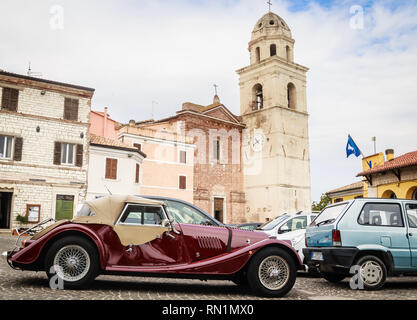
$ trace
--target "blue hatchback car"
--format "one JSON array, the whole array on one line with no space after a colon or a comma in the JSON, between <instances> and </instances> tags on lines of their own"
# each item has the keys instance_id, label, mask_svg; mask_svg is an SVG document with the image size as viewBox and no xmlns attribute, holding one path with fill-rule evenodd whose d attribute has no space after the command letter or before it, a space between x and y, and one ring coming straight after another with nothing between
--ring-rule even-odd
<instances>
[{"instance_id":1,"label":"blue hatchback car","mask_svg":"<svg viewBox=\"0 0 417 320\"><path fill-rule=\"evenodd\" d=\"M417 275L417 201L408 200L363 198L335 204L326 207L307 229L306 234L306 247L303 251L307 265L312 268L317 268L326 280L333 282L339 282L353 274L361 280L362 289L371 290L380 289L385 283L387 276L408 275Z\"/></svg>"}]
</instances>

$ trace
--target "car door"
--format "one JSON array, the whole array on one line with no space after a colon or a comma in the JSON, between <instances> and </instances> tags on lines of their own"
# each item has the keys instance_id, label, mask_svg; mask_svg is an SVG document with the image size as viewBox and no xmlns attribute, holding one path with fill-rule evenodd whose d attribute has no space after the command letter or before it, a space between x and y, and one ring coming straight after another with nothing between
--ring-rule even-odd
<instances>
[{"instance_id":1,"label":"car door","mask_svg":"<svg viewBox=\"0 0 417 320\"><path fill-rule=\"evenodd\" d=\"M408 234L407 234L409 242L411 255L411 265L413 268L417 267L417 203L408 203L406 204L405 205L405 209L407 217L408 223Z\"/></svg>"},{"instance_id":2,"label":"car door","mask_svg":"<svg viewBox=\"0 0 417 320\"><path fill-rule=\"evenodd\" d=\"M305 234L305 232L308 222L307 216L305 215L299 215L301 216L296 216L282 224L278 229L278 233L277 238L279 239L286 240L290 240L295 239Z\"/></svg>"},{"instance_id":3,"label":"car door","mask_svg":"<svg viewBox=\"0 0 417 320\"><path fill-rule=\"evenodd\" d=\"M147 205L127 204L115 225L114 230L119 237L123 252L118 265L135 266L160 266L181 264L188 258L184 249L183 237L180 231L176 230L171 230L169 226L163 225L167 220L167 216L163 206L155 205Z\"/></svg>"},{"instance_id":4,"label":"car door","mask_svg":"<svg viewBox=\"0 0 417 320\"><path fill-rule=\"evenodd\" d=\"M206 259L226 252L229 239L231 236L231 231L223 226L217 226L212 219L198 210L184 203L178 201L168 200L166 203L168 214L175 219L179 225L182 232L189 256L191 261L196 261Z\"/></svg>"},{"instance_id":5,"label":"car door","mask_svg":"<svg viewBox=\"0 0 417 320\"><path fill-rule=\"evenodd\" d=\"M343 244L343 238L349 232L349 238L354 246L362 246L377 247L381 246L386 248L393 256L395 268L398 270L405 270L409 269L411 265L410 252L410 247L407 234L407 229L400 203L368 202L362 207L357 221L358 225L356 229L352 232L341 230Z\"/></svg>"}]
</instances>

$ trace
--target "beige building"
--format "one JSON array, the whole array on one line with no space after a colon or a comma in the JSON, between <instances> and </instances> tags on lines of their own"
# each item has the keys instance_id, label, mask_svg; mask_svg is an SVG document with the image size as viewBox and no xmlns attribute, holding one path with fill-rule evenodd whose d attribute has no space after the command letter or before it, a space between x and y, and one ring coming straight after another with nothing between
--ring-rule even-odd
<instances>
[{"instance_id":1,"label":"beige building","mask_svg":"<svg viewBox=\"0 0 417 320\"><path fill-rule=\"evenodd\" d=\"M172 130L172 128L163 128L162 125L149 128L145 125L149 122L137 123L131 120L130 124L121 126L118 132L119 141L135 146L142 153L146 154L141 167L139 181L141 195L162 196L181 199L193 203L194 174L193 172L194 164L194 154L195 146L191 138L184 136L180 131Z\"/></svg>"},{"instance_id":2,"label":"beige building","mask_svg":"<svg viewBox=\"0 0 417 320\"><path fill-rule=\"evenodd\" d=\"M0 71L0 229L9 229L23 225L29 225L50 217L59 219L72 218L78 202L85 199L87 186L88 157L89 149L88 133L90 108L94 89L9 73ZM29 220L28 223L16 221L17 215Z\"/></svg>"},{"instance_id":3,"label":"beige building","mask_svg":"<svg viewBox=\"0 0 417 320\"><path fill-rule=\"evenodd\" d=\"M249 45L250 59L250 65L237 71L240 77L241 114L248 133L243 138L242 148L244 167L244 191L246 195L246 210L247 218L252 221L270 219L287 212L307 211L311 210L310 166L307 104L306 97L306 74L309 69L294 62L294 41L289 27L282 18L271 12L263 16L255 25Z\"/></svg>"}]
</instances>

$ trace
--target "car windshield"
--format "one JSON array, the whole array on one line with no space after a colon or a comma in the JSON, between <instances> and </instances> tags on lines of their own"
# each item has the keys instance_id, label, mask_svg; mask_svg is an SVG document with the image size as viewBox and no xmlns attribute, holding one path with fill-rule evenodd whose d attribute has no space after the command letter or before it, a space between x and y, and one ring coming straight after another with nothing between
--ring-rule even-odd
<instances>
[{"instance_id":1,"label":"car windshield","mask_svg":"<svg viewBox=\"0 0 417 320\"><path fill-rule=\"evenodd\" d=\"M180 202L168 200L166 203L167 210L170 217L174 218L176 222L181 223L189 224L210 225L218 225L214 221L202 213L188 205L184 204Z\"/></svg>"},{"instance_id":2,"label":"car windshield","mask_svg":"<svg viewBox=\"0 0 417 320\"><path fill-rule=\"evenodd\" d=\"M320 225L334 222L344 210L346 208L347 204L348 203L344 203L339 205L326 207L318 216L312 223L311 226L318 226Z\"/></svg>"},{"instance_id":3,"label":"car windshield","mask_svg":"<svg viewBox=\"0 0 417 320\"><path fill-rule=\"evenodd\" d=\"M274 229L277 225L290 217L289 215L283 215L271 221L265 223L258 228L258 229L265 230L270 230Z\"/></svg>"}]
</instances>

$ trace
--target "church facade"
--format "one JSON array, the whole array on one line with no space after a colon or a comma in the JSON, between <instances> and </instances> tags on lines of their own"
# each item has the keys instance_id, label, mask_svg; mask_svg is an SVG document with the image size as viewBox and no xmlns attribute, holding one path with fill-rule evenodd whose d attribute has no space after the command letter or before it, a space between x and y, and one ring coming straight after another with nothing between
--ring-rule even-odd
<instances>
[{"instance_id":1,"label":"church facade","mask_svg":"<svg viewBox=\"0 0 417 320\"><path fill-rule=\"evenodd\" d=\"M286 213L311 210L309 154L308 119L306 96L306 75L308 68L294 63L294 41L286 21L271 12L261 18L255 26L249 43L250 65L237 71L240 77L240 115L235 115L221 103L217 93L211 105L202 105L188 102L172 117L156 121L152 120L139 122L132 120L128 126L134 126L139 130L153 130L161 132L171 132L191 140L195 146L193 165L193 203L224 223L264 222ZM162 188L158 193L166 196Z\"/></svg>"}]
</instances>

